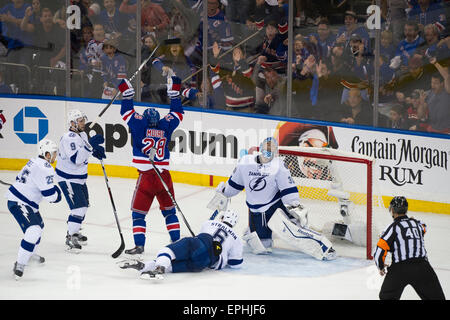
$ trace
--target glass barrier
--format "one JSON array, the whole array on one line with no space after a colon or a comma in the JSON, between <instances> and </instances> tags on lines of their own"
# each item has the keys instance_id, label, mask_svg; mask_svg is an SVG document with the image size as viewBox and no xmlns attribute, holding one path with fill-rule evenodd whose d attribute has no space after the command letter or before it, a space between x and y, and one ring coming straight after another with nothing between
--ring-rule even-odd
<instances>
[{"instance_id":1,"label":"glass barrier","mask_svg":"<svg viewBox=\"0 0 450 320\"><path fill-rule=\"evenodd\" d=\"M243 113L251 113L361 125L444 133L450 133L449 95L450 87L448 72L450 45L448 34L449 0L412 0L406 1L364 0L69 0L0 0L0 87L2 93L51 95L111 99L120 80L131 77L143 62L147 62L133 80L138 100L167 105L166 76L174 73L182 79L183 89L196 88L198 92L195 97L184 97L183 105ZM380 6L381 24L379 31L369 29L367 9L372 3ZM164 40L180 38L182 43L166 45Z\"/></svg>"}]
</instances>

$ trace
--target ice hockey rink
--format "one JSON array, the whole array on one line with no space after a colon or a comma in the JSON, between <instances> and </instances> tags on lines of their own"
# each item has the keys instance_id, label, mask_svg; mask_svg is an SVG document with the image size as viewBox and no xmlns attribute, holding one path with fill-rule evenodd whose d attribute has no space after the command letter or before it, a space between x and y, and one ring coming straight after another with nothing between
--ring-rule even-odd
<instances>
[{"instance_id":1,"label":"ice hockey rink","mask_svg":"<svg viewBox=\"0 0 450 320\"><path fill-rule=\"evenodd\" d=\"M87 213L82 232L90 239L79 255L65 252L65 241L68 207L64 200L57 204L41 203L40 209L45 225L38 253L46 258L45 265L29 265L25 270L23 278L18 281L14 280L12 269L22 236L20 228L8 210L3 196L8 186L0 185L1 200L0 208L0 300L30 299L67 299L174 300L342 300L376 300L382 281L372 261L365 260L362 249L356 254L344 244L336 243L338 258L333 261L319 261L300 253L284 248L275 248L273 254L256 256L245 249L243 266L240 270L228 269L217 271L208 270L200 273L167 274L163 281L142 281L135 270L122 270L116 264L124 256L114 259L110 256L120 246L120 239L111 204L103 176L90 176L87 183L89 188L91 205ZM450 215L413 212L409 215L422 220L427 224L426 246L430 262L438 275L446 297L450 297ZM178 203L194 232L198 232L203 221L209 219L211 212L205 207L215 191L211 188L184 184L174 184L175 194ZM130 205L136 179L114 178L109 177L109 181L127 248L133 247ZM147 218L147 240L144 260L153 259L160 248L170 242L161 213L155 200ZM241 236L247 224L247 212L244 193L232 199L231 206L240 213L240 220L235 228ZM0 171L0 180L10 183L14 181L16 173L12 171ZM416 300L420 298L411 287L406 287L402 299ZM190 235L179 214L182 236Z\"/></svg>"}]
</instances>

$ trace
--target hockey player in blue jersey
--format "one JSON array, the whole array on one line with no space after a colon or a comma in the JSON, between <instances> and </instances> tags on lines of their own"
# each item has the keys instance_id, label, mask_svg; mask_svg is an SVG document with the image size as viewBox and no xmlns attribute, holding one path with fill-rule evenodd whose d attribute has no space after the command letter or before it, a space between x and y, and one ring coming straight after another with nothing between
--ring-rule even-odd
<instances>
[{"instance_id":1,"label":"hockey player in blue jersey","mask_svg":"<svg viewBox=\"0 0 450 320\"><path fill-rule=\"evenodd\" d=\"M18 253L17 261L15 262L13 272L17 281L23 276L24 269L30 261L35 261L39 263L45 262L45 259L35 253L41 239L41 235L44 227L43 219L39 211L39 204L43 198L52 203L58 203L61 199L61 192L54 182L55 171L51 165L55 161L58 149L56 144L48 139L44 139L39 142L38 151L38 157L30 159L17 176L14 184L10 186L5 196L8 200L7 207L18 223L24 234Z\"/></svg>"},{"instance_id":2,"label":"hockey player in blue jersey","mask_svg":"<svg viewBox=\"0 0 450 320\"><path fill-rule=\"evenodd\" d=\"M79 253L83 245L87 244L87 237L80 233L82 222L84 221L87 210L89 206L89 197L87 185L86 186L88 160L91 155L100 160L106 158L104 147L100 145L105 141L102 135L96 135L89 139L85 129L87 118L83 112L75 109L68 112L69 131L64 134L60 140L59 150L56 167L57 181L64 195L70 210L67 223L67 229L66 242L67 250L75 253Z\"/></svg>"},{"instance_id":3,"label":"hockey player in blue jersey","mask_svg":"<svg viewBox=\"0 0 450 320\"><path fill-rule=\"evenodd\" d=\"M145 110L142 115L136 112L134 108L133 97L135 93L130 81L126 79L121 81L119 88L122 94L122 99L120 113L123 119L129 126L133 142L133 166L138 169L139 174L131 205L133 224L133 235L135 247L124 251L128 255L138 255L143 253L146 239L146 215L149 210L154 199L156 197L159 203L161 212L165 219L166 226L172 243L180 238L180 226L174 205L169 195L163 186L149 159L150 148L157 149L153 160L155 167L161 172L161 176L173 196L174 194L173 185L170 173L168 169L170 156L169 143L173 132L183 120L184 113L180 97L181 79L177 77L168 77L167 92L170 99L170 111L164 118L160 119L160 114L156 109L151 107ZM189 97L195 97L197 89L190 89L185 93Z\"/></svg>"},{"instance_id":4,"label":"hockey player in blue jersey","mask_svg":"<svg viewBox=\"0 0 450 320\"><path fill-rule=\"evenodd\" d=\"M126 260L119 263L119 266L123 269L133 268L141 272L141 279L162 279L164 273L199 272L208 268L218 270L228 267L233 268L240 268L243 262L243 246L241 238L232 229L236 224L238 220L238 214L231 210L226 210L218 221L210 220L204 222L198 235L194 237L185 237L174 243L168 245L159 251L155 260L151 260L144 263L138 260Z\"/></svg>"}]
</instances>

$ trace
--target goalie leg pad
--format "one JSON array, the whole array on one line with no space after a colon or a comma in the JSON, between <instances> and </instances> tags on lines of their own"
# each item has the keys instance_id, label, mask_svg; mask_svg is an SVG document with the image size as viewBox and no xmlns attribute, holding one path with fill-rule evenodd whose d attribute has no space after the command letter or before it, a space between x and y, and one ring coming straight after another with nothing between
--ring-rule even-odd
<instances>
[{"instance_id":1,"label":"goalie leg pad","mask_svg":"<svg viewBox=\"0 0 450 320\"><path fill-rule=\"evenodd\" d=\"M244 234L242 238L252 250L253 254L266 254L271 252L271 250L265 247L255 231L251 232L249 231L251 230L247 230L245 234Z\"/></svg>"},{"instance_id":2,"label":"goalie leg pad","mask_svg":"<svg viewBox=\"0 0 450 320\"><path fill-rule=\"evenodd\" d=\"M297 225L292 222L283 211L284 210L278 208L268 223L269 228L279 237L287 243L298 249L302 252L312 256L319 260L325 260L329 259L329 253L335 251L331 248L333 244L324 236L317 232L310 229L304 228Z\"/></svg>"}]
</instances>

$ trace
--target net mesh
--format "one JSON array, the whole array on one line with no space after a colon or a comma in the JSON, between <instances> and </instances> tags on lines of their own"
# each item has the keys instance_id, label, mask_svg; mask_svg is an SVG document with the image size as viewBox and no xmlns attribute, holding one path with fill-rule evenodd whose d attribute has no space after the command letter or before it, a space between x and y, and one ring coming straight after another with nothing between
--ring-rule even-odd
<instances>
[{"instance_id":1,"label":"net mesh","mask_svg":"<svg viewBox=\"0 0 450 320\"><path fill-rule=\"evenodd\" d=\"M368 175L367 164L351 161L361 156L357 154L341 154L336 150L330 151L318 150L309 147L307 151L300 149L288 150L289 154L280 149L280 156L287 168L288 167L299 190L299 194L303 205L309 209L309 226L323 233L333 242L342 242L341 237L332 237L332 231L335 223L349 224L353 243L347 242L345 244L367 249L367 232L370 227L372 236L369 242L370 250L366 250L368 259L377 241L387 217L385 205L376 184ZM370 187L372 193L371 214L368 208L368 191ZM341 159L330 160L332 155L338 155ZM302 151L309 152L307 156L302 155ZM371 218L372 223L367 224ZM364 252L364 249L359 251Z\"/></svg>"}]
</instances>

